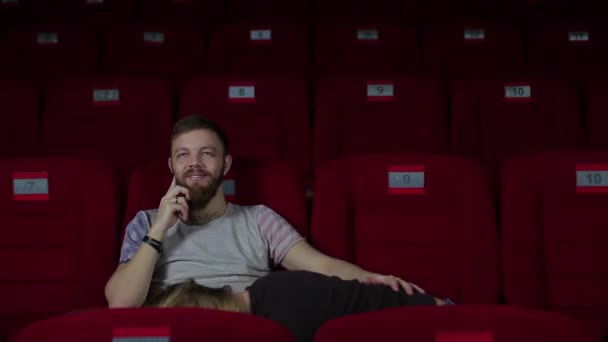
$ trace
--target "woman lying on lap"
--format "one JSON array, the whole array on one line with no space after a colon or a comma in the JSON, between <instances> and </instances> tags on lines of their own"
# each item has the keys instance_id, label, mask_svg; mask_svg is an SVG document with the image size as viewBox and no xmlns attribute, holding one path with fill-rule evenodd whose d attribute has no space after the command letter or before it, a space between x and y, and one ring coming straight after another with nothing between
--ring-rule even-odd
<instances>
[{"instance_id":1,"label":"woman lying on lap","mask_svg":"<svg viewBox=\"0 0 608 342\"><path fill-rule=\"evenodd\" d=\"M296 337L296 341L312 341L316 330L328 320L345 315L388 308L423 305L444 305L453 304L448 300L444 301L420 292L409 295L402 291L395 291L386 285L374 284L363 284L356 280L347 281L311 272L301 271L273 272L257 280L243 292L233 293L229 287L215 289L199 285L192 280L172 285L149 302L147 306L170 307L198 307L254 314L274 320L287 327Z\"/></svg>"}]
</instances>

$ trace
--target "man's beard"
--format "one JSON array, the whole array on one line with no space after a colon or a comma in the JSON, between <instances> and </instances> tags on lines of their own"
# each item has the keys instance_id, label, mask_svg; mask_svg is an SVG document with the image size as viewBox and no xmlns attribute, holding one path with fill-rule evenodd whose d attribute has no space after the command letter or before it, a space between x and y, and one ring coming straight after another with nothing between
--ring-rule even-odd
<instances>
[{"instance_id":1,"label":"man's beard","mask_svg":"<svg viewBox=\"0 0 608 342\"><path fill-rule=\"evenodd\" d=\"M210 183L207 186L195 184L190 187L185 180L188 175L190 170L184 173L184 182L176 178L176 184L184 187L189 190L190 200L188 200L189 209L192 210L205 209L211 200L216 194L223 181L224 172L224 168L223 166L217 178L206 171L202 170L197 170L197 172L201 172L210 179Z\"/></svg>"}]
</instances>

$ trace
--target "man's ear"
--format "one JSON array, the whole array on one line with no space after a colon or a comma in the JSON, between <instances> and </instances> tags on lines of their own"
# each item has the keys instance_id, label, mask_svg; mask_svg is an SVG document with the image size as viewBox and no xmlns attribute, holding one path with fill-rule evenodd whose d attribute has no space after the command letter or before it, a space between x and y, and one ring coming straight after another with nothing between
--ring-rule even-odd
<instances>
[{"instance_id":1,"label":"man's ear","mask_svg":"<svg viewBox=\"0 0 608 342\"><path fill-rule=\"evenodd\" d=\"M173 176L174 174L174 172L172 166L172 160L170 156L168 159L168 166L170 171Z\"/></svg>"},{"instance_id":2,"label":"man's ear","mask_svg":"<svg viewBox=\"0 0 608 342\"><path fill-rule=\"evenodd\" d=\"M225 162L224 167L224 175L225 177L230 170L232 165L232 156L228 154L228 155L225 156L224 161Z\"/></svg>"}]
</instances>

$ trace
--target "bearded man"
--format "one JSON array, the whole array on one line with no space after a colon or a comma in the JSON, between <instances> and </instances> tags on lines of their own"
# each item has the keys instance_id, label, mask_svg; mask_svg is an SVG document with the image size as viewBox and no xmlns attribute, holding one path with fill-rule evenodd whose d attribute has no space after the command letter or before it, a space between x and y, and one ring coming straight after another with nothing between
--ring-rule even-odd
<instances>
[{"instance_id":1,"label":"bearded man","mask_svg":"<svg viewBox=\"0 0 608 342\"><path fill-rule=\"evenodd\" d=\"M241 206L226 201L222 185L223 179L232 165L232 157L228 151L228 139L218 124L194 114L175 123L171 140L171 154L167 163L175 178L157 209L140 211L127 226L118 267L106 285L105 293L110 307L140 307L156 293L171 285L191 279L201 285L217 288L228 286L235 292L243 291L257 279L265 275L278 265L288 270L301 270L315 272L348 280L358 280L365 283L384 283L399 292L402 287L409 295L421 289L394 276L372 273L350 263L325 255L309 245L301 235L283 218L265 205Z\"/></svg>"}]
</instances>

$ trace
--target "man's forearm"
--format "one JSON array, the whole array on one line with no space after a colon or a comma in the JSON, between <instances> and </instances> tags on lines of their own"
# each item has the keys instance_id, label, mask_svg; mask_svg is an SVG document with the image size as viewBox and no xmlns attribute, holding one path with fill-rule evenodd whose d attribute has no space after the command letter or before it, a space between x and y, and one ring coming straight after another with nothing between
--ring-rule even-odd
<instances>
[{"instance_id":1,"label":"man's forearm","mask_svg":"<svg viewBox=\"0 0 608 342\"><path fill-rule=\"evenodd\" d=\"M334 258L330 258L322 268L321 273L330 276L336 276L344 280L363 279L373 274L370 272L365 270L360 267L345 261L338 259Z\"/></svg>"},{"instance_id":2,"label":"man's forearm","mask_svg":"<svg viewBox=\"0 0 608 342\"><path fill-rule=\"evenodd\" d=\"M158 252L144 242L132 259L126 264L118 269L112 276L106 285L105 292L109 307L113 308L118 307L140 307L144 303L148 293L158 255Z\"/></svg>"}]
</instances>

